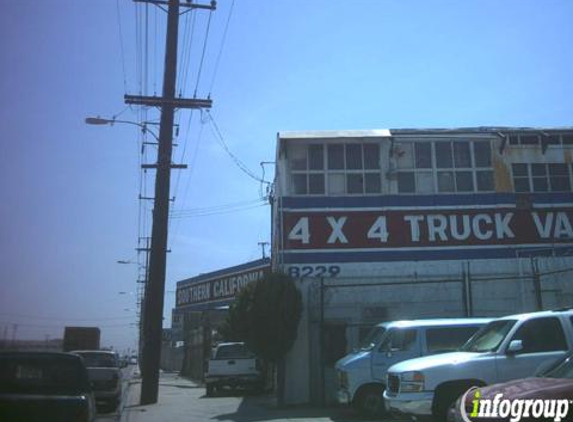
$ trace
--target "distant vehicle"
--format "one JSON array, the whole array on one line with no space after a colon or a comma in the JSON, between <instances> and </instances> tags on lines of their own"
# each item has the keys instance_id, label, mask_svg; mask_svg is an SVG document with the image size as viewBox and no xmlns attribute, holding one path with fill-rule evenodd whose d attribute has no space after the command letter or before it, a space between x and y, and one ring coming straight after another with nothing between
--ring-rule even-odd
<instances>
[{"instance_id":1,"label":"distant vehicle","mask_svg":"<svg viewBox=\"0 0 573 422\"><path fill-rule=\"evenodd\" d=\"M88 372L88 376L94 390L96 403L108 406L111 410L115 410L121 401L122 385L122 373L120 368L119 359L115 352L109 351L80 350L71 352L82 357Z\"/></svg>"},{"instance_id":2,"label":"distant vehicle","mask_svg":"<svg viewBox=\"0 0 573 422\"><path fill-rule=\"evenodd\" d=\"M137 357L136 356L132 356L128 359L128 363L132 365L137 365L138 361Z\"/></svg>"},{"instance_id":3,"label":"distant vehicle","mask_svg":"<svg viewBox=\"0 0 573 422\"><path fill-rule=\"evenodd\" d=\"M550 365L548 369L542 371L535 377L521 379L485 387L479 389L481 399L489 400L494 400L497 395L501 393L504 400L526 399L533 400L570 399L573 395L573 353L569 353L567 356ZM449 411L448 416L448 422L464 422L461 413L463 395ZM475 395L466 394L465 398L464 409L467 415L473 411L474 405ZM567 422L573 421L573 407L569 406L567 417L563 420ZM489 417L487 421L503 421L509 418L493 418Z\"/></svg>"},{"instance_id":4,"label":"distant vehicle","mask_svg":"<svg viewBox=\"0 0 573 422\"><path fill-rule=\"evenodd\" d=\"M94 397L88 378L87 370L81 359L77 356L65 353L41 352L0 352L0 420L4 421L49 422L94 422L96 411Z\"/></svg>"},{"instance_id":5,"label":"distant vehicle","mask_svg":"<svg viewBox=\"0 0 573 422\"><path fill-rule=\"evenodd\" d=\"M100 350L100 329L97 327L65 327L63 343L63 352L69 352L75 350Z\"/></svg>"},{"instance_id":6,"label":"distant vehicle","mask_svg":"<svg viewBox=\"0 0 573 422\"><path fill-rule=\"evenodd\" d=\"M338 377L338 386L337 399L340 404L350 404L361 413L372 418L384 412L384 403L382 394L386 384L386 371L391 365L411 358L453 351L460 347L474 334L492 319L474 318L448 318L446 319L426 319L402 321L391 321L378 324L372 329L359 348L342 358L335 365Z\"/></svg>"},{"instance_id":7,"label":"distant vehicle","mask_svg":"<svg viewBox=\"0 0 573 422\"><path fill-rule=\"evenodd\" d=\"M129 364L129 358L126 356L124 356L119 358L119 364L121 368L124 368L128 366Z\"/></svg>"},{"instance_id":8,"label":"distant vehicle","mask_svg":"<svg viewBox=\"0 0 573 422\"><path fill-rule=\"evenodd\" d=\"M236 388L237 387L250 388L256 390L262 390L264 387L264 379L259 359L253 353L249 351L245 344L241 342L234 342L230 343L221 343L216 346L212 352L212 356L208 363L208 369L205 375L206 396L212 396L216 389L226 387Z\"/></svg>"},{"instance_id":9,"label":"distant vehicle","mask_svg":"<svg viewBox=\"0 0 573 422\"><path fill-rule=\"evenodd\" d=\"M428 356L401 362L388 369L388 381L384 396L388 410L394 413L423 418L432 416L436 420L440 421L444 420L451 405L466 391L473 386L481 386L513 380L533 375L539 368L552 363L566 355L568 350L573 350L573 310L555 310L508 316L493 320L476 334L457 352Z\"/></svg>"}]
</instances>

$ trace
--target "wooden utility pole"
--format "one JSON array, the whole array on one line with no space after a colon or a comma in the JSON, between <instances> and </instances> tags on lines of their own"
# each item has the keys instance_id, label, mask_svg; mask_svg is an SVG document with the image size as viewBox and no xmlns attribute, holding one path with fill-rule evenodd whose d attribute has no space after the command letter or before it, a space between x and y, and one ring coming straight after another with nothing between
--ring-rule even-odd
<instances>
[{"instance_id":1,"label":"wooden utility pole","mask_svg":"<svg viewBox=\"0 0 573 422\"><path fill-rule=\"evenodd\" d=\"M261 246L262 254L262 258L265 259L266 257L265 250L265 246L269 244L269 242L258 242L258 245Z\"/></svg>"},{"instance_id":2,"label":"wooden utility pole","mask_svg":"<svg viewBox=\"0 0 573 422\"><path fill-rule=\"evenodd\" d=\"M164 75L162 97L156 97L125 95L125 103L130 104L160 107L161 111L158 153L157 164L143 164L142 168L153 168L157 170L156 177L151 244L149 258L148 280L146 284L143 320L143 343L141 372L142 378L140 405L156 403L158 398L159 370L162 338L164 297L166 266L170 185L171 168L187 168L183 165L172 165L174 108L210 108L211 100L175 98L179 12L180 7L209 9L214 10L216 5L213 1L210 6L196 4L189 2L181 3L177 0L135 0L133 1L150 3L159 6L168 4Z\"/></svg>"}]
</instances>

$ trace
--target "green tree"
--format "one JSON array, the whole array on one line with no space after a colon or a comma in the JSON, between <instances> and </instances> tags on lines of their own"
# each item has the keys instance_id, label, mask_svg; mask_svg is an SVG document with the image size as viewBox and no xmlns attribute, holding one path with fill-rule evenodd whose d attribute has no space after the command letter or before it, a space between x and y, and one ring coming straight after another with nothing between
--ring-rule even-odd
<instances>
[{"instance_id":1,"label":"green tree","mask_svg":"<svg viewBox=\"0 0 573 422\"><path fill-rule=\"evenodd\" d=\"M254 293L255 283L249 283L239 293L231 305L227 314L222 324L217 329L218 333L224 341L244 341L249 345L250 329L253 314L252 309L254 302Z\"/></svg>"},{"instance_id":2,"label":"green tree","mask_svg":"<svg viewBox=\"0 0 573 422\"><path fill-rule=\"evenodd\" d=\"M280 405L284 403L285 368L284 357L291 348L296 338L298 325L302 311L302 297L293 280L283 273L269 273L263 278L248 285L240 291L230 309L225 321L218 330L226 341L244 341L259 357L277 366L277 396Z\"/></svg>"},{"instance_id":3,"label":"green tree","mask_svg":"<svg viewBox=\"0 0 573 422\"><path fill-rule=\"evenodd\" d=\"M301 316L302 308L302 298L292 279L283 273L270 273L261 279L246 286L240 291L230 309L225 321L218 330L225 340L232 341L245 341L251 350L265 360L276 363L282 359L291 348L296 338L298 324Z\"/></svg>"}]
</instances>

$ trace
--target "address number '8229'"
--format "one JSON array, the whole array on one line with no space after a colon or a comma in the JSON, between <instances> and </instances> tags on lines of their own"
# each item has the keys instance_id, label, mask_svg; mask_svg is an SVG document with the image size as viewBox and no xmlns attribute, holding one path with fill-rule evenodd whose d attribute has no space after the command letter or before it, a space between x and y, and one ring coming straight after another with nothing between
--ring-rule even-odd
<instances>
[{"instance_id":1,"label":"address number '8229'","mask_svg":"<svg viewBox=\"0 0 573 422\"><path fill-rule=\"evenodd\" d=\"M329 266L320 265L316 266L290 266L287 271L289 276L293 278L309 278L332 277L336 277L340 273L341 269L339 266Z\"/></svg>"}]
</instances>

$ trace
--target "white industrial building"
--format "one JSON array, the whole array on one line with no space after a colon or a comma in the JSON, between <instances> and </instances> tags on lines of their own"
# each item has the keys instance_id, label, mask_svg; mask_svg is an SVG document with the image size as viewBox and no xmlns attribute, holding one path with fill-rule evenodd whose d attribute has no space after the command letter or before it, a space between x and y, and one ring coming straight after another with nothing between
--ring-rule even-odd
<instances>
[{"instance_id":1,"label":"white industrial building","mask_svg":"<svg viewBox=\"0 0 573 422\"><path fill-rule=\"evenodd\" d=\"M573 273L573 128L502 128L416 129L278 133L276 175L273 199L273 268L282 270L294 277L303 294L305 306L296 342L287 359L286 403L328 402L334 389L333 362L353 347L374 323L396 319L457 316L494 316L525 311L570 306L573 302L573 288L570 280Z\"/></svg>"}]
</instances>

